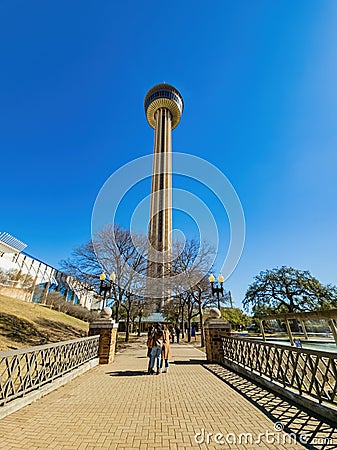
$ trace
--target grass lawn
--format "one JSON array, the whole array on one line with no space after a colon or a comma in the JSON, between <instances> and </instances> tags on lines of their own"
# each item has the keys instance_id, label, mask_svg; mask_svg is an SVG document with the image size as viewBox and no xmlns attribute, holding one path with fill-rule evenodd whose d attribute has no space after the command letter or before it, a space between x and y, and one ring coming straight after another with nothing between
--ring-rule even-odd
<instances>
[{"instance_id":1,"label":"grass lawn","mask_svg":"<svg viewBox=\"0 0 337 450\"><path fill-rule=\"evenodd\" d=\"M52 310L44 306L0 295L0 351L15 349L78 338L87 335L89 324L60 312Z\"/></svg>"}]
</instances>

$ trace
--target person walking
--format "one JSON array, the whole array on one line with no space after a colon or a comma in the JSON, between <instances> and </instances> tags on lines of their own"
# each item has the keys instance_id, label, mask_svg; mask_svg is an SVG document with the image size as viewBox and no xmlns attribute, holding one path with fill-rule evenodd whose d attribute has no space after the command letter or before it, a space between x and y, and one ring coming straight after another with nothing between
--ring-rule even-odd
<instances>
[{"instance_id":1,"label":"person walking","mask_svg":"<svg viewBox=\"0 0 337 450\"><path fill-rule=\"evenodd\" d=\"M196 341L196 329L193 325L191 328L191 337L194 337Z\"/></svg>"},{"instance_id":2,"label":"person walking","mask_svg":"<svg viewBox=\"0 0 337 450\"><path fill-rule=\"evenodd\" d=\"M156 362L157 372L158 375L161 371L161 355L163 343L163 331L160 324L158 322L152 333L152 346L150 364L148 372L149 374L153 374L154 372L154 368Z\"/></svg>"},{"instance_id":3,"label":"person walking","mask_svg":"<svg viewBox=\"0 0 337 450\"><path fill-rule=\"evenodd\" d=\"M149 358L148 363L148 373L150 372L151 356L152 349L153 345L153 341L154 325L150 326L148 331L147 346L147 357Z\"/></svg>"},{"instance_id":4,"label":"person walking","mask_svg":"<svg viewBox=\"0 0 337 450\"><path fill-rule=\"evenodd\" d=\"M173 327L170 331L171 341L172 343L176 342L174 341L175 337L175 331Z\"/></svg>"},{"instance_id":5,"label":"person walking","mask_svg":"<svg viewBox=\"0 0 337 450\"><path fill-rule=\"evenodd\" d=\"M163 373L168 372L169 367L170 347L170 333L169 329L167 325L164 325L163 338L163 343L161 355L161 368L163 365L163 361L165 361L165 367L163 371Z\"/></svg>"},{"instance_id":6,"label":"person walking","mask_svg":"<svg viewBox=\"0 0 337 450\"><path fill-rule=\"evenodd\" d=\"M180 328L178 324L177 324L175 328L175 331L178 345L180 342Z\"/></svg>"}]
</instances>

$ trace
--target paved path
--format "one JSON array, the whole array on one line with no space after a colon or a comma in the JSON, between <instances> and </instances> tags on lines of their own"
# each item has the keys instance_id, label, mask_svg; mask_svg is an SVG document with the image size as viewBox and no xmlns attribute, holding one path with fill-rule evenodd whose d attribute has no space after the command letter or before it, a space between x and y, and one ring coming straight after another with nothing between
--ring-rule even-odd
<instances>
[{"instance_id":1,"label":"paved path","mask_svg":"<svg viewBox=\"0 0 337 450\"><path fill-rule=\"evenodd\" d=\"M223 448L240 449L299 449L303 448L324 449L337 447L337 437L335 430L255 385L217 365L205 365L204 355L192 346L172 344L172 361L169 373L149 376L145 374L147 363L145 345L136 344L117 354L114 364L97 367L43 398L0 421L0 448L6 449L148 449L219 449ZM305 446L291 441L284 433L292 432L316 441L315 445ZM275 428L284 428L284 432L278 432ZM324 439L323 444L317 444L318 439ZM333 445L328 439L336 439Z\"/></svg>"}]
</instances>

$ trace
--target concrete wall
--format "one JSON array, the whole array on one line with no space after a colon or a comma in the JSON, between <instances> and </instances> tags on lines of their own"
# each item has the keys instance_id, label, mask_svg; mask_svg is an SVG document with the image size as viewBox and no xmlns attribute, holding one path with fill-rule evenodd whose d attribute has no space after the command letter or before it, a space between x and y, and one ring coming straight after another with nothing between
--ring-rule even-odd
<instances>
[{"instance_id":1,"label":"concrete wall","mask_svg":"<svg viewBox=\"0 0 337 450\"><path fill-rule=\"evenodd\" d=\"M29 302L31 302L32 296L32 292L24 289L16 288L5 286L0 286L0 294L4 295L5 296L17 299Z\"/></svg>"}]
</instances>

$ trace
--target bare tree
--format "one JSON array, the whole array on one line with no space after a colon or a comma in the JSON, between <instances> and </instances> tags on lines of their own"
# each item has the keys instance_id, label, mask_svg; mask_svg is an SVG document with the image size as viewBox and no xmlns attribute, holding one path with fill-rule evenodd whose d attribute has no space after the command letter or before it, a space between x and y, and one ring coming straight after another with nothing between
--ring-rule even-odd
<instances>
[{"instance_id":1,"label":"bare tree","mask_svg":"<svg viewBox=\"0 0 337 450\"><path fill-rule=\"evenodd\" d=\"M208 280L205 275L194 287L192 294L197 306L200 323L201 339L201 347L205 347L205 336L204 331L203 314L203 310L213 302L209 294L209 284Z\"/></svg>"},{"instance_id":2,"label":"bare tree","mask_svg":"<svg viewBox=\"0 0 337 450\"><path fill-rule=\"evenodd\" d=\"M92 240L82 245L74 250L70 258L61 262L61 266L63 271L69 275L75 278L80 280L88 286L98 287L99 283L99 276L102 271L102 267L97 258Z\"/></svg>"},{"instance_id":3,"label":"bare tree","mask_svg":"<svg viewBox=\"0 0 337 450\"><path fill-rule=\"evenodd\" d=\"M78 248L73 253L72 258L67 261L63 262L63 268L70 274L94 286L98 286L99 282L99 276L102 270L108 274L115 272L115 279L111 286L112 297L115 302L115 317L117 322L119 318L119 310L122 306L126 313L126 342L129 338L129 329L131 310L133 304L135 300L144 291L146 263L147 239L141 235L131 234L129 230L124 230L118 225L107 225L94 236L92 240Z\"/></svg>"},{"instance_id":4,"label":"bare tree","mask_svg":"<svg viewBox=\"0 0 337 450\"><path fill-rule=\"evenodd\" d=\"M140 336L141 332L141 321L143 317L146 317L150 315L153 311L154 306L152 302L149 298L144 295L139 296L138 294L132 303L130 316L131 314L131 320L134 328L135 326L136 320L138 320L138 327L137 325L138 332L138 336Z\"/></svg>"},{"instance_id":5,"label":"bare tree","mask_svg":"<svg viewBox=\"0 0 337 450\"><path fill-rule=\"evenodd\" d=\"M162 311L165 318L174 325L178 324L180 320L181 314L181 304L180 295L169 298L164 304L163 309Z\"/></svg>"},{"instance_id":6,"label":"bare tree","mask_svg":"<svg viewBox=\"0 0 337 450\"><path fill-rule=\"evenodd\" d=\"M182 326L182 332L184 332L184 317L186 312L188 340L190 342L191 323L193 318L199 316L201 326L202 338L202 344L204 344L203 329L203 307L209 302L207 276L211 268L214 251L212 247L206 243L200 243L193 239L183 242L175 242L173 247L172 276L173 281L172 283L173 291L179 300Z\"/></svg>"}]
</instances>

